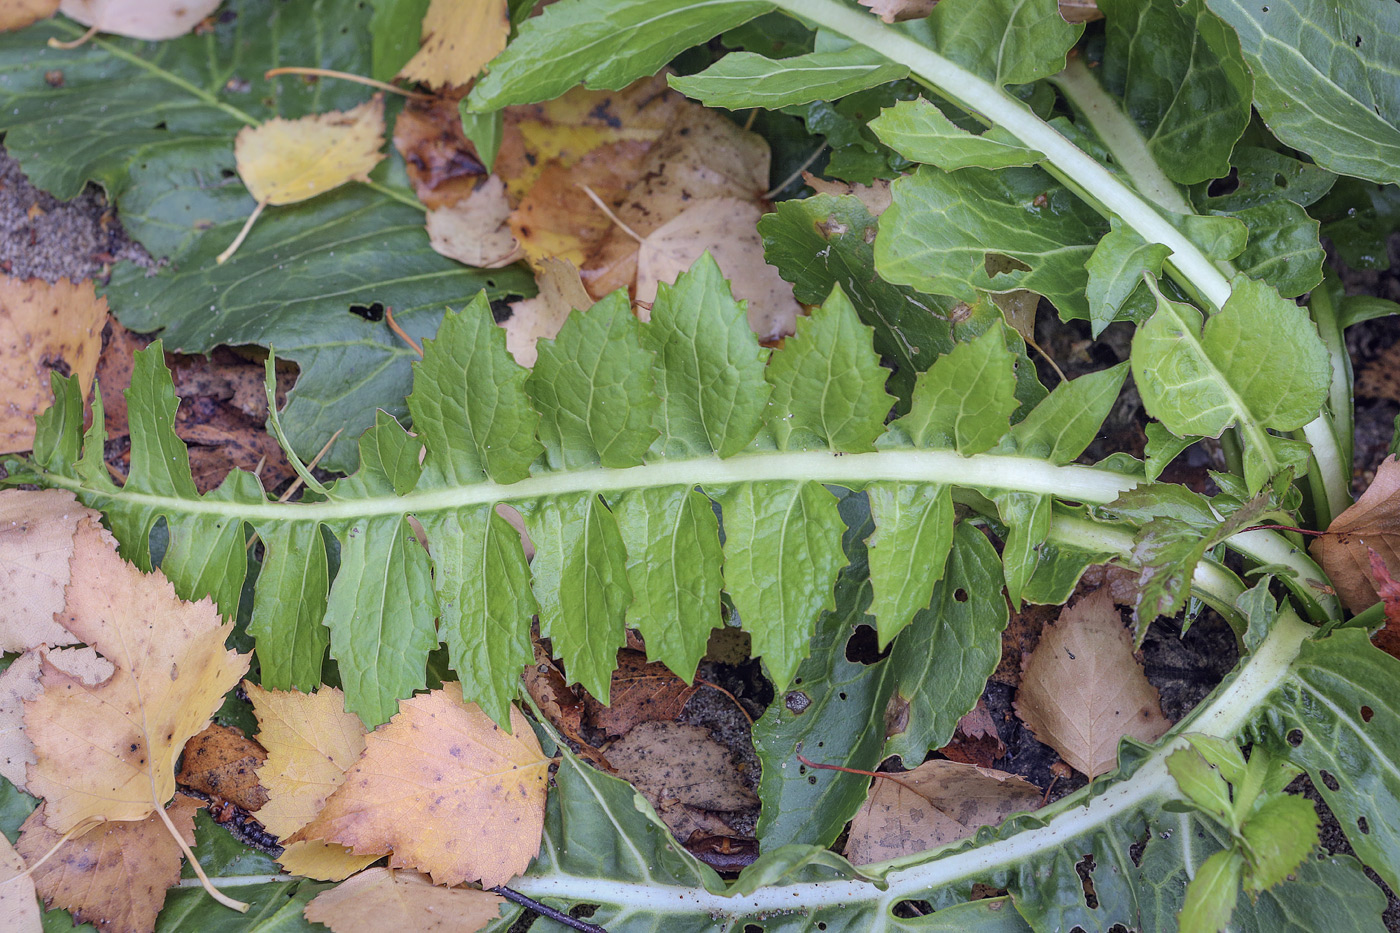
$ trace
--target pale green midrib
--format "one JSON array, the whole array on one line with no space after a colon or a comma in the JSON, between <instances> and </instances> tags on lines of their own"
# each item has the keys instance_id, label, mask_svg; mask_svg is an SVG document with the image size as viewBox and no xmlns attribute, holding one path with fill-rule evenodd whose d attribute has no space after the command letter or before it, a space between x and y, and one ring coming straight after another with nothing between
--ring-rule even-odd
<instances>
[{"instance_id":1,"label":"pale green midrib","mask_svg":"<svg viewBox=\"0 0 1400 933\"><path fill-rule=\"evenodd\" d=\"M706 912L716 917L744 917L766 912L866 906L870 911L883 911L893 904L963 880L984 880L997 872L1054 849L1079 836L1107 826L1159 798L1180 798L1165 767L1165 757L1182 743L1179 739L1167 739L1129 778L1082 804L1084 790L1055 805L1061 808L1044 826L1028 829L1006 839L952 853L932 861L923 853L919 864L893 868L883 877L889 888L882 891L864 882L842 881L773 885L743 897L726 897L695 888L615 882L569 874L516 878L511 887L529 896L601 903L668 914ZM1291 665L1304 641L1315 630L1290 612L1280 616L1269 635L1236 678L1211 701L1178 725L1176 732L1201 732L1234 740L1263 701L1292 674Z\"/></svg>"},{"instance_id":2,"label":"pale green midrib","mask_svg":"<svg viewBox=\"0 0 1400 933\"><path fill-rule=\"evenodd\" d=\"M713 457L670 461L618 469L600 467L538 474L510 485L488 482L412 492L404 496L386 496L297 503L242 503L93 488L76 479L52 473L43 474L45 484L94 495L113 502L175 515L223 515L251 521L318 521L331 523L352 519L460 510L474 506L527 500L583 492L606 493L667 486L702 486L713 491L735 484L767 481L818 482L857 488L876 480L941 483L966 487L1032 492L1084 503L1105 504L1142 482L1136 477L1085 466L1058 466L1038 458L981 454L966 458L952 451L899 449L859 454L836 454L825 451L752 453L721 460Z\"/></svg>"},{"instance_id":3,"label":"pale green midrib","mask_svg":"<svg viewBox=\"0 0 1400 933\"><path fill-rule=\"evenodd\" d=\"M903 65L960 106L1013 134L1022 144L1045 154L1049 165L1085 193L1092 203L1118 216L1148 243L1161 243L1171 248L1173 265L1210 302L1221 308L1231 293L1230 283L1209 257L1140 196L1029 109L1000 88L906 36L881 24L873 17L842 6L835 0L773 0L774 5L804 20L831 29Z\"/></svg>"}]
</instances>

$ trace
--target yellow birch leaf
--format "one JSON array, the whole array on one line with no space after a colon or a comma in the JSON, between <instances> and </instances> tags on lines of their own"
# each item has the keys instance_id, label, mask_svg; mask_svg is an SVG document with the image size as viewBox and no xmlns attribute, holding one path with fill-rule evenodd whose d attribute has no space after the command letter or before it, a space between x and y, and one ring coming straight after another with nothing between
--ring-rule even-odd
<instances>
[{"instance_id":1,"label":"yellow birch leaf","mask_svg":"<svg viewBox=\"0 0 1400 933\"><path fill-rule=\"evenodd\" d=\"M11 490L0 490L0 608L0 651L19 652L43 645L66 645L77 640L53 619L64 607L64 590L69 583L74 534L84 519L100 528L100 513L83 507L68 490Z\"/></svg>"},{"instance_id":2,"label":"yellow birch leaf","mask_svg":"<svg viewBox=\"0 0 1400 933\"><path fill-rule=\"evenodd\" d=\"M1146 743L1157 739L1172 726L1160 711L1158 691L1150 684L1134 654L1132 640L1106 588L1101 588L1064 609L1055 623L1046 627L1035 650L1025 662L1022 679L1014 705L1017 713L1039 740L1055 749L1067 763L1091 779L1116 767L1118 742L1126 734Z\"/></svg>"},{"instance_id":3,"label":"yellow birch leaf","mask_svg":"<svg viewBox=\"0 0 1400 933\"><path fill-rule=\"evenodd\" d=\"M29 876L19 877L25 870L24 860L6 838L0 833L0 928L11 933L41 933L43 926L33 879Z\"/></svg>"},{"instance_id":4,"label":"yellow birch leaf","mask_svg":"<svg viewBox=\"0 0 1400 933\"><path fill-rule=\"evenodd\" d=\"M436 883L450 885L478 879L485 888L503 884L524 870L540 848L550 758L543 754L526 718L512 706L512 734L506 733L473 703L463 703L459 684L448 683L443 688L402 701L399 713L368 736L365 753L311 824L288 840L321 839L349 846L358 853L392 851L389 865L427 871Z\"/></svg>"},{"instance_id":5,"label":"yellow birch leaf","mask_svg":"<svg viewBox=\"0 0 1400 933\"><path fill-rule=\"evenodd\" d=\"M62 0L60 9L63 14L84 25L96 27L99 31L138 39L156 41L174 38L186 34L217 9L222 0Z\"/></svg>"},{"instance_id":6,"label":"yellow birch leaf","mask_svg":"<svg viewBox=\"0 0 1400 933\"><path fill-rule=\"evenodd\" d=\"M416 933L474 933L498 918L504 899L497 895L469 888L447 888L435 886L424 876L416 872L376 868L364 872L313 899L302 912L307 920L326 925L335 933L381 933L386 930L409 931Z\"/></svg>"},{"instance_id":7,"label":"yellow birch leaf","mask_svg":"<svg viewBox=\"0 0 1400 933\"><path fill-rule=\"evenodd\" d=\"M24 730L24 701L36 699L42 691L41 678L42 664L46 660L58 669L90 686L100 684L112 675L114 667L89 647L27 651L13 662L0 676L0 774L21 790L27 791L26 766L36 762L33 744Z\"/></svg>"},{"instance_id":8,"label":"yellow birch leaf","mask_svg":"<svg viewBox=\"0 0 1400 933\"><path fill-rule=\"evenodd\" d=\"M85 522L76 533L73 562L82 572L68 584L62 625L116 667L111 677L94 687L44 661L41 696L26 704L25 728L35 747L36 763L28 768L30 792L47 799L47 824L61 834L90 821L144 819L175 793L174 761L189 738L202 730L247 669L249 658L223 647L233 623L221 624L217 610L208 597L192 604L178 599L171 584L158 571L147 575L118 556L105 533Z\"/></svg>"},{"instance_id":9,"label":"yellow birch leaf","mask_svg":"<svg viewBox=\"0 0 1400 933\"><path fill-rule=\"evenodd\" d=\"M371 100L350 110L309 115L296 120L274 118L258 126L240 129L235 141L235 155L238 172L253 198L262 204L283 205L311 198L353 180L364 180L382 157L385 129L383 96L378 94Z\"/></svg>"},{"instance_id":10,"label":"yellow birch leaf","mask_svg":"<svg viewBox=\"0 0 1400 933\"><path fill-rule=\"evenodd\" d=\"M400 71L398 77L422 83L434 88L466 84L475 78L485 64L505 49L510 27L506 0L432 0L422 22L422 47Z\"/></svg>"},{"instance_id":11,"label":"yellow birch leaf","mask_svg":"<svg viewBox=\"0 0 1400 933\"><path fill-rule=\"evenodd\" d=\"M76 924L91 923L105 933L149 933L154 929L157 916L164 904L167 889L179 881L183 852L158 814L134 821L110 821L96 826L59 844L62 835L46 824L46 804L41 804L22 825L17 849L31 865L57 845L53 855L33 872L34 885L48 906L70 910ZM194 813L204 804L184 794L177 794L165 813L188 845L194 845Z\"/></svg>"},{"instance_id":12,"label":"yellow birch leaf","mask_svg":"<svg viewBox=\"0 0 1400 933\"><path fill-rule=\"evenodd\" d=\"M257 814L267 831L285 838L306 825L319 813L327 798L344 781L347 770L358 760L365 747L364 725L357 715L345 712L343 691L325 686L314 694L266 690L254 684L244 684L260 725L258 739L268 755L256 773L269 798ZM341 845L316 841L288 843L278 861L288 872L320 880L340 880L369 865L384 853L354 855Z\"/></svg>"},{"instance_id":13,"label":"yellow birch leaf","mask_svg":"<svg viewBox=\"0 0 1400 933\"><path fill-rule=\"evenodd\" d=\"M34 417L51 404L50 374L76 375L85 399L91 386L101 349L101 337L108 311L106 298L97 298L91 280L76 284L64 279L52 284L36 279L23 280L0 275L0 400L0 453L28 450L34 445Z\"/></svg>"}]
</instances>

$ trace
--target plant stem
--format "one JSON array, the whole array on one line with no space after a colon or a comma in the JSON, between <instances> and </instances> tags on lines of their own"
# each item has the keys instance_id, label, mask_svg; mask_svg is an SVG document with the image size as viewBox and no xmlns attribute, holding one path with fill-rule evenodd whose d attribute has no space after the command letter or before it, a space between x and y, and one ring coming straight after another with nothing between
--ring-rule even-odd
<instances>
[{"instance_id":1,"label":"plant stem","mask_svg":"<svg viewBox=\"0 0 1400 933\"><path fill-rule=\"evenodd\" d=\"M541 916L581 933L609 933L604 927L577 918L544 904L508 887L497 886L488 890Z\"/></svg>"}]
</instances>

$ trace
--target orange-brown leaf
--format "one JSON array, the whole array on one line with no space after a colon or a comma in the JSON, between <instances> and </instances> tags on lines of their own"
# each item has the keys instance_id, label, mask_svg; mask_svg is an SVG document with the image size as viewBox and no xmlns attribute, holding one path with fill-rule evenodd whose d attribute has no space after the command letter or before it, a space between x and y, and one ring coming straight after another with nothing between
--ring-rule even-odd
<instances>
[{"instance_id":1,"label":"orange-brown leaf","mask_svg":"<svg viewBox=\"0 0 1400 933\"><path fill-rule=\"evenodd\" d=\"M952 761L932 759L911 771L874 779L866 801L853 820L844 854L855 864L866 864L921 852L972 835L980 826L1000 824L1010 814L1039 808L1042 791L1015 774Z\"/></svg>"},{"instance_id":2,"label":"orange-brown leaf","mask_svg":"<svg viewBox=\"0 0 1400 933\"><path fill-rule=\"evenodd\" d=\"M1380 600L1371 570L1368 548L1375 548L1392 575L1400 573L1400 465L1393 454L1378 466L1373 482L1355 503L1334 518L1324 535L1315 539L1310 546L1310 552L1326 573L1345 606L1354 613L1359 613Z\"/></svg>"},{"instance_id":3,"label":"orange-brown leaf","mask_svg":"<svg viewBox=\"0 0 1400 933\"><path fill-rule=\"evenodd\" d=\"M1373 637L1373 642L1382 650L1400 659L1400 583L1393 578L1380 555L1373 549L1368 548L1368 554L1379 595L1383 601L1386 623Z\"/></svg>"},{"instance_id":4,"label":"orange-brown leaf","mask_svg":"<svg viewBox=\"0 0 1400 933\"><path fill-rule=\"evenodd\" d=\"M436 883L451 885L478 879L484 888L503 884L526 868L540 846L550 757L544 756L526 718L514 707L511 714L512 734L507 734L474 704L463 703L459 684L451 683L438 690L403 701L398 714L367 737L365 753L326 803L317 819L289 840L322 839L351 847L358 854L392 852L390 867L410 867L430 874Z\"/></svg>"},{"instance_id":5,"label":"orange-brown leaf","mask_svg":"<svg viewBox=\"0 0 1400 933\"><path fill-rule=\"evenodd\" d=\"M439 887L417 872L374 867L313 898L303 912L307 920L327 926L335 933L383 933L387 931L412 931L416 933L473 933L498 918L504 899L497 895L476 889Z\"/></svg>"},{"instance_id":6,"label":"orange-brown leaf","mask_svg":"<svg viewBox=\"0 0 1400 933\"><path fill-rule=\"evenodd\" d=\"M0 6L0 31L11 31L21 29L39 20L50 16L59 9L60 0L8 0ZM0 897L3 897L3 890L0 890Z\"/></svg>"},{"instance_id":7,"label":"orange-brown leaf","mask_svg":"<svg viewBox=\"0 0 1400 933\"><path fill-rule=\"evenodd\" d=\"M50 374L76 375L84 399L91 386L101 348L101 335L108 312L106 298L97 298L92 282L73 283L65 279L51 284L38 279L23 280L0 274L0 400L0 453L28 450L34 445L34 417L51 404Z\"/></svg>"},{"instance_id":8,"label":"orange-brown leaf","mask_svg":"<svg viewBox=\"0 0 1400 933\"><path fill-rule=\"evenodd\" d=\"M151 933L164 902L167 889L178 882L183 853L160 816L154 813L142 820L105 822L67 840L33 874L35 885L48 906L68 909L78 924L90 922L106 933ZM17 849L31 865L59 843L62 834L47 826L44 803L23 823ZM178 793L166 813L187 844L194 844L194 813L203 804L186 795Z\"/></svg>"},{"instance_id":9,"label":"orange-brown leaf","mask_svg":"<svg viewBox=\"0 0 1400 933\"><path fill-rule=\"evenodd\" d=\"M223 647L233 623L222 624L213 603L207 598L194 603L180 601L162 573L145 574L119 557L99 529L83 525L75 536L74 565L82 571L67 587L62 625L116 666L111 678L93 687L46 661L42 673L43 693L26 704L25 723L38 760L28 770L31 793L46 798L48 824L61 834L89 820L143 820L174 794L174 760L188 739L203 728L248 667L248 658Z\"/></svg>"},{"instance_id":10,"label":"orange-brown leaf","mask_svg":"<svg viewBox=\"0 0 1400 933\"><path fill-rule=\"evenodd\" d=\"M177 781L181 785L232 803L248 811L257 811L268 801L268 793L259 782L256 770L266 758L266 753L259 743L246 736L241 730L215 723L189 740L184 749Z\"/></svg>"},{"instance_id":11,"label":"orange-brown leaf","mask_svg":"<svg viewBox=\"0 0 1400 933\"><path fill-rule=\"evenodd\" d=\"M643 721L669 721L677 718L690 698L698 688L688 684L659 662L647 662L644 653L624 649L618 652L618 665L611 677L610 703L606 706L591 697L585 699L587 714L593 725L612 736L622 735Z\"/></svg>"},{"instance_id":12,"label":"orange-brown leaf","mask_svg":"<svg viewBox=\"0 0 1400 933\"><path fill-rule=\"evenodd\" d=\"M990 769L996 760L1005 754L1006 748L1001 740L994 721L983 700L979 698L976 707L960 720L950 744L939 750L947 759Z\"/></svg>"},{"instance_id":13,"label":"orange-brown leaf","mask_svg":"<svg viewBox=\"0 0 1400 933\"><path fill-rule=\"evenodd\" d=\"M1132 640L1106 589L1100 589L1062 611L1057 622L1046 627L1036 648L1026 663L1014 708L1039 740L1051 746L1072 766L1091 778L1115 768L1119 741L1125 734L1149 743L1159 737L1171 726L1160 710L1157 690L1148 682L1133 653Z\"/></svg>"}]
</instances>

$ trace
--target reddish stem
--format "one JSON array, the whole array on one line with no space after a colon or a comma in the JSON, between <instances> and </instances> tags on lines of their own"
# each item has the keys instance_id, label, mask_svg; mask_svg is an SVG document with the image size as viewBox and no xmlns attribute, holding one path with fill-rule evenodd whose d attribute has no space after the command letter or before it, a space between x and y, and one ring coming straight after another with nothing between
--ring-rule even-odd
<instances>
[{"instance_id":1,"label":"reddish stem","mask_svg":"<svg viewBox=\"0 0 1400 933\"><path fill-rule=\"evenodd\" d=\"M831 770L889 780L900 785L913 792L918 793L916 789L903 781L895 774L857 769L836 765L819 763L812 761L798 752L795 757L805 766L816 769Z\"/></svg>"},{"instance_id":2,"label":"reddish stem","mask_svg":"<svg viewBox=\"0 0 1400 933\"><path fill-rule=\"evenodd\" d=\"M1273 530L1293 532L1305 535L1316 536L1323 536L1332 532L1324 531L1317 531L1300 528L1292 526L1273 524L1250 526L1244 531L1265 530Z\"/></svg>"}]
</instances>

